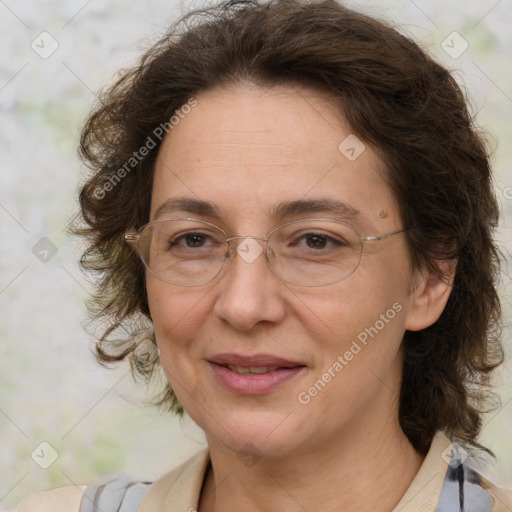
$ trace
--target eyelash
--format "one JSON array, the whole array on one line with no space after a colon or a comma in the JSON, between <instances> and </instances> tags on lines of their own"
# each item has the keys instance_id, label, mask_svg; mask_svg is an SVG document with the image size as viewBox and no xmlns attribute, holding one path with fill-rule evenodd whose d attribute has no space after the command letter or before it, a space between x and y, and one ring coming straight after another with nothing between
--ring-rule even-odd
<instances>
[{"instance_id":1,"label":"eyelash","mask_svg":"<svg viewBox=\"0 0 512 512\"><path fill-rule=\"evenodd\" d=\"M318 237L326 241L326 243L330 243L336 246L346 245L344 241L336 239L328 235L323 233L316 232L310 231L312 232L306 232L300 235L293 238L293 243L296 244L298 239L300 241L305 240L309 237ZM197 232L187 232L174 237L169 243L170 248L181 245L178 243L182 240L185 240L189 237L197 236L204 237L212 239L213 237L205 233Z\"/></svg>"}]
</instances>

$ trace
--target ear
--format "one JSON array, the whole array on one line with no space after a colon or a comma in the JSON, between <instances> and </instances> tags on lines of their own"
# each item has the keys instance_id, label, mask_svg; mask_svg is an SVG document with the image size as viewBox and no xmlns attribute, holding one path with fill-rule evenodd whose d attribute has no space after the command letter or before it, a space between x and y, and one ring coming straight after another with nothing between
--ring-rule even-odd
<instances>
[{"instance_id":1,"label":"ear","mask_svg":"<svg viewBox=\"0 0 512 512\"><path fill-rule=\"evenodd\" d=\"M410 301L410 306L405 321L405 329L412 331L418 331L426 328L434 324L440 317L447 303L452 289L456 267L456 260L445 261L437 262L440 272L435 275L431 273L425 272L419 275L416 279L415 287L409 297Z\"/></svg>"}]
</instances>

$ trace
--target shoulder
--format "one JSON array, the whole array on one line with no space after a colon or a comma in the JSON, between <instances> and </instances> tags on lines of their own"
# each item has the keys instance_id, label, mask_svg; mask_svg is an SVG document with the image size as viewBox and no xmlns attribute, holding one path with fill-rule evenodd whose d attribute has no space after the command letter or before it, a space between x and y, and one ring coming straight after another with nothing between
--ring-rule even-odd
<instances>
[{"instance_id":1,"label":"shoulder","mask_svg":"<svg viewBox=\"0 0 512 512\"><path fill-rule=\"evenodd\" d=\"M162 477L152 484L145 482L135 482L125 475L121 474L110 475L106 476L100 481L90 485L62 487L48 491L29 493L17 506L12 512L95 512L99 509L103 512L120 511L150 511L165 510L171 512L182 509L174 507L179 503L192 503L198 499L206 468L209 462L209 449L204 449L173 470ZM195 504L187 506L184 510L197 505Z\"/></svg>"},{"instance_id":2,"label":"shoulder","mask_svg":"<svg viewBox=\"0 0 512 512\"><path fill-rule=\"evenodd\" d=\"M77 487L73 486L59 488L44 492L31 493L15 508L13 512L93 512L112 512L122 510L126 512L136 512L151 484L147 482L134 481L124 474L111 474L90 485Z\"/></svg>"},{"instance_id":3,"label":"shoulder","mask_svg":"<svg viewBox=\"0 0 512 512\"><path fill-rule=\"evenodd\" d=\"M469 504L476 510L488 512L507 512L512 511L512 491L496 484L497 476L494 472L493 464L494 460L484 456L471 449L453 441L448 446L441 455L447 465L439 503L441 510L452 510L447 506L457 501L462 510L464 503Z\"/></svg>"},{"instance_id":4,"label":"shoulder","mask_svg":"<svg viewBox=\"0 0 512 512\"><path fill-rule=\"evenodd\" d=\"M490 480L483 476L478 473L478 478L480 486L488 492L493 502L492 512L508 512L512 511L512 489L507 489L499 486L494 483Z\"/></svg>"},{"instance_id":5,"label":"shoulder","mask_svg":"<svg viewBox=\"0 0 512 512\"><path fill-rule=\"evenodd\" d=\"M80 503L86 486L67 486L48 491L29 493L12 512L78 512L80 508Z\"/></svg>"},{"instance_id":6,"label":"shoulder","mask_svg":"<svg viewBox=\"0 0 512 512\"><path fill-rule=\"evenodd\" d=\"M483 459L477 459L469 448L467 449L456 441L452 441L442 432L437 432L433 439L430 449L418 473L413 480L405 494L393 512L417 512L421 510L427 510L448 512L463 510L472 510L480 512L512 512L512 492L495 484L495 479L490 462Z\"/></svg>"},{"instance_id":7,"label":"shoulder","mask_svg":"<svg viewBox=\"0 0 512 512\"><path fill-rule=\"evenodd\" d=\"M190 458L182 464L157 480L149 489L140 507L139 512L161 512L159 511L171 512L195 509L197 506L206 471L210 461L209 449L205 448Z\"/></svg>"}]
</instances>

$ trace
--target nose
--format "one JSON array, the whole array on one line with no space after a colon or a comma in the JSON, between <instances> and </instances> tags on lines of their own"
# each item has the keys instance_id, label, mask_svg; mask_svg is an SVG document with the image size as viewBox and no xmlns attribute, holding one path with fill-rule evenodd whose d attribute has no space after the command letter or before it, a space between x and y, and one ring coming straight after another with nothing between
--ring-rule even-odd
<instances>
[{"instance_id":1,"label":"nose","mask_svg":"<svg viewBox=\"0 0 512 512\"><path fill-rule=\"evenodd\" d=\"M284 318L285 308L282 298L283 284L272 272L265 258L265 242L248 237L242 237L231 241L232 247L232 260L221 280L217 285L218 295L215 302L214 311L217 317L229 323L233 327L239 330L248 331L261 322L278 322Z\"/></svg>"}]
</instances>

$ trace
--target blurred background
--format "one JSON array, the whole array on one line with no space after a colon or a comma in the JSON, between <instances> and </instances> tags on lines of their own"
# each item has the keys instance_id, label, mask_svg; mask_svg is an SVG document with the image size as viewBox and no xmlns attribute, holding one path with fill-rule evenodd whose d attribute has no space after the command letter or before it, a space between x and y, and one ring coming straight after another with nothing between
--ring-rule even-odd
<instances>
[{"instance_id":1,"label":"blurred background","mask_svg":"<svg viewBox=\"0 0 512 512\"><path fill-rule=\"evenodd\" d=\"M148 395L142 386L134 384L127 364L110 371L99 366L91 354L92 337L83 330L88 320L85 304L91 288L78 267L81 245L64 233L76 213L77 192L83 171L76 156L79 129L99 89L111 82L117 70L134 64L137 57L185 10L207 4L204 0L149 0L134 2L119 0L29 0L22 2L0 0L0 441L0 508L10 508L28 491L92 482L105 473L124 472L137 479L154 480L205 446L203 432L189 420L179 420L145 405ZM507 359L494 381L501 397L502 407L486 417L481 441L499 456L498 474L503 481L512 482L512 366L511 317L512 267L509 260L512 247L512 30L512 0L424 0L385 0L377 2L345 2L348 6L390 21L403 33L409 34L451 69L466 90L479 125L488 133L496 176L496 188L503 214L498 237L508 259L502 274L501 294L504 306Z\"/></svg>"}]
</instances>

